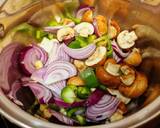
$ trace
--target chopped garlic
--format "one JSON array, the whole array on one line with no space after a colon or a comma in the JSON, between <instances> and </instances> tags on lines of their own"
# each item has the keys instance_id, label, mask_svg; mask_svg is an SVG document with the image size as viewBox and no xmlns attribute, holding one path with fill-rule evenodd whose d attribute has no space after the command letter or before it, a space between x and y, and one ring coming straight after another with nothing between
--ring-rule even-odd
<instances>
[{"instance_id":1,"label":"chopped garlic","mask_svg":"<svg viewBox=\"0 0 160 128\"><path fill-rule=\"evenodd\" d=\"M34 65L36 69L39 69L43 67L43 65L42 61L38 60L37 60Z\"/></svg>"}]
</instances>

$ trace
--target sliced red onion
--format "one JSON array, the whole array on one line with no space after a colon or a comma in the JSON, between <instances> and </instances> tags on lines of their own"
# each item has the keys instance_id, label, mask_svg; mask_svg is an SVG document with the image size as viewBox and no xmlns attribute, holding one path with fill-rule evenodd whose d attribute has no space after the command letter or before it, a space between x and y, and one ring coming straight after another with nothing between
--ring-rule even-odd
<instances>
[{"instance_id":1,"label":"sliced red onion","mask_svg":"<svg viewBox=\"0 0 160 128\"><path fill-rule=\"evenodd\" d=\"M23 106L23 103L21 101L17 100L17 96L16 95L17 91L21 88L21 83L19 81L15 81L11 86L11 89L8 95L8 96L12 101L13 99L13 102L20 106Z\"/></svg>"},{"instance_id":2,"label":"sliced red onion","mask_svg":"<svg viewBox=\"0 0 160 128\"><path fill-rule=\"evenodd\" d=\"M66 103L62 100L58 98L54 98L55 102L55 104L61 107L66 108L79 107L83 107L85 102L84 100L82 101L71 103L73 104Z\"/></svg>"},{"instance_id":3,"label":"sliced red onion","mask_svg":"<svg viewBox=\"0 0 160 128\"><path fill-rule=\"evenodd\" d=\"M46 87L50 89L55 97L60 98L61 97L61 93L62 89L66 86L66 81L64 80L57 82L47 86Z\"/></svg>"},{"instance_id":4,"label":"sliced red onion","mask_svg":"<svg viewBox=\"0 0 160 128\"><path fill-rule=\"evenodd\" d=\"M95 30L94 30L97 37L100 37L100 34L98 28L97 21L94 17L93 21L93 25Z\"/></svg>"},{"instance_id":5,"label":"sliced red onion","mask_svg":"<svg viewBox=\"0 0 160 128\"><path fill-rule=\"evenodd\" d=\"M60 113L53 110L49 110L49 111L52 115L53 116L55 117L60 121L65 124L73 126L75 124L77 124L77 121L74 120Z\"/></svg>"},{"instance_id":6,"label":"sliced red onion","mask_svg":"<svg viewBox=\"0 0 160 128\"><path fill-rule=\"evenodd\" d=\"M112 96L108 95L104 95L98 103L94 105L87 108L86 113L86 117L91 120L96 121L104 120L105 119L111 117L114 112L116 111L118 106L120 102L119 99L116 98Z\"/></svg>"},{"instance_id":7,"label":"sliced red onion","mask_svg":"<svg viewBox=\"0 0 160 128\"><path fill-rule=\"evenodd\" d=\"M3 90L3 91L8 92L10 89L10 85L12 85L14 81L20 78L21 76L20 71L19 73L18 68L19 67L15 66L15 62L16 64L18 60L19 49L20 51L23 47L23 46L17 43L11 43L2 50L0 56L0 83L1 83L0 86ZM13 61L14 59L14 63Z\"/></svg>"},{"instance_id":8,"label":"sliced red onion","mask_svg":"<svg viewBox=\"0 0 160 128\"><path fill-rule=\"evenodd\" d=\"M122 48L121 50L114 39L112 42L112 46L115 53L121 58L126 58L130 53L131 52L126 52L126 53L122 51Z\"/></svg>"},{"instance_id":9,"label":"sliced red onion","mask_svg":"<svg viewBox=\"0 0 160 128\"><path fill-rule=\"evenodd\" d=\"M46 86L47 86L60 81L65 80L76 75L77 73L77 71L74 65L68 62L64 61L54 61L54 62L39 70L34 72L31 77L34 80L41 83Z\"/></svg>"},{"instance_id":10,"label":"sliced red onion","mask_svg":"<svg viewBox=\"0 0 160 128\"><path fill-rule=\"evenodd\" d=\"M113 50L113 57L116 61L118 63L122 61L124 59L120 58Z\"/></svg>"},{"instance_id":11,"label":"sliced red onion","mask_svg":"<svg viewBox=\"0 0 160 128\"><path fill-rule=\"evenodd\" d=\"M95 44L91 44L83 48L78 49L74 49L67 47L63 42L62 46L63 44L63 48L66 53L71 57L75 59L85 59L92 55L94 52L96 48L96 45Z\"/></svg>"},{"instance_id":12,"label":"sliced red onion","mask_svg":"<svg viewBox=\"0 0 160 128\"><path fill-rule=\"evenodd\" d=\"M70 58L68 54L67 55L63 48L63 44L59 46L57 53L57 60L68 61L69 63L70 59Z\"/></svg>"},{"instance_id":13,"label":"sliced red onion","mask_svg":"<svg viewBox=\"0 0 160 128\"><path fill-rule=\"evenodd\" d=\"M58 54L58 50L60 46L60 43L57 41L52 42L53 44L51 50L49 54L48 60L46 64L47 65L58 59L57 54Z\"/></svg>"},{"instance_id":14,"label":"sliced red onion","mask_svg":"<svg viewBox=\"0 0 160 128\"><path fill-rule=\"evenodd\" d=\"M56 34L58 30L64 28L65 27L69 27L73 28L75 25L75 23L73 22L68 23L70 24L59 26L54 26L44 27L44 31L47 32L51 33Z\"/></svg>"},{"instance_id":15,"label":"sliced red onion","mask_svg":"<svg viewBox=\"0 0 160 128\"><path fill-rule=\"evenodd\" d=\"M88 106L91 106L97 103L105 94L104 92L98 89L97 89L93 92L92 93L88 98L85 104Z\"/></svg>"},{"instance_id":16,"label":"sliced red onion","mask_svg":"<svg viewBox=\"0 0 160 128\"><path fill-rule=\"evenodd\" d=\"M22 86L29 87L32 91L36 98L39 100L43 103L48 103L51 98L52 98L52 94L51 91L42 85L33 81L31 81L27 83L22 85Z\"/></svg>"},{"instance_id":17,"label":"sliced red onion","mask_svg":"<svg viewBox=\"0 0 160 128\"><path fill-rule=\"evenodd\" d=\"M37 61L41 61L43 65L45 65L48 59L48 55L46 51L42 48L36 45L31 45L33 46L29 46L23 49L20 55L20 63L21 67L25 74L30 76L31 74L37 70L35 66L35 62Z\"/></svg>"}]
</instances>

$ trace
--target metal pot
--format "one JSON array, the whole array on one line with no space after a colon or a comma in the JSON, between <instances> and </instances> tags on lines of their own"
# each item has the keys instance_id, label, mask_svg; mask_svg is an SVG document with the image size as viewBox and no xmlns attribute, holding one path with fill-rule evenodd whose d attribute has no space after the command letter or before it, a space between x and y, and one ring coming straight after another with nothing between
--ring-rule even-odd
<instances>
[{"instance_id":1,"label":"metal pot","mask_svg":"<svg viewBox=\"0 0 160 128\"><path fill-rule=\"evenodd\" d=\"M123 28L127 28L136 23L149 25L153 28L160 32L160 22L159 24L160 18L160 3L155 4L148 2L144 0L144 4L139 2L139 0L128 0L126 4L126 0L118 0L120 1L119 6L114 6L114 9L108 6L112 7L113 3L115 5L117 0L109 0L109 4L106 0L100 0L96 2L99 13L106 15L108 17L113 17L117 19L121 23ZM1 37L5 36L6 32L14 26L26 20L42 7L49 6L48 2L37 0L36 2L33 0L29 0L25 1L25 4L19 3L19 7L15 9L11 7L13 1L9 0L8 1L2 4L0 9L1 9L0 17L1 29L0 33ZM8 99L2 89L0 87L0 113L12 122L20 126L20 127L29 128L54 128L52 127L61 128L66 128L69 126L64 126L52 123L47 122L43 120L41 120L31 115L24 111ZM142 125L148 122L156 117L160 116L160 96L158 96L155 100L145 107L135 113L132 114L119 121L107 124L100 125L96 126L91 126L89 127L95 128L99 127L116 128L133 127L137 127ZM155 41L157 43L151 43L150 45L157 48L158 52L160 49L160 41L159 39ZM153 73L156 78L156 79L152 78L157 82L158 81L160 85L160 77L159 73ZM1 43L0 45L0 49L4 49L2 48L8 44L7 42L2 45ZM49 0L49 4L50 2L53 4L59 0ZM15 5L18 4L19 0L15 0ZM110 10L115 13L107 13L107 12L111 11ZM0 79L0 84L3 84L1 80ZM122 25L127 22L127 25ZM140 12L144 10L146 10L142 13ZM150 18L151 19L146 19L146 18ZM160 68L160 65L157 66ZM125 16L125 20L123 19ZM107 9L105 8L108 7ZM143 16L144 18L141 17Z\"/></svg>"}]
</instances>

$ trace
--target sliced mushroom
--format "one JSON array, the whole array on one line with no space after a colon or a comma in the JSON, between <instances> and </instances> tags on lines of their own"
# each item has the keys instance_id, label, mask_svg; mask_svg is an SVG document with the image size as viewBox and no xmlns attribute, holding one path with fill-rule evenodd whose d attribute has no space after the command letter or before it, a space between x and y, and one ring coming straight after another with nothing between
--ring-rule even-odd
<instances>
[{"instance_id":1,"label":"sliced mushroom","mask_svg":"<svg viewBox=\"0 0 160 128\"><path fill-rule=\"evenodd\" d=\"M121 65L117 64L109 63L108 64L105 69L108 73L114 76L120 76L120 69Z\"/></svg>"},{"instance_id":2,"label":"sliced mushroom","mask_svg":"<svg viewBox=\"0 0 160 128\"><path fill-rule=\"evenodd\" d=\"M136 48L134 48L127 58L124 59L124 62L130 65L134 66L138 66L142 61L142 57L139 50Z\"/></svg>"},{"instance_id":3,"label":"sliced mushroom","mask_svg":"<svg viewBox=\"0 0 160 128\"><path fill-rule=\"evenodd\" d=\"M81 36L84 37L88 37L88 36L93 34L94 32L94 28L92 24L87 22L83 22L79 24L74 27L75 31Z\"/></svg>"},{"instance_id":4,"label":"sliced mushroom","mask_svg":"<svg viewBox=\"0 0 160 128\"><path fill-rule=\"evenodd\" d=\"M67 81L67 85L81 86L85 85L84 81L80 78L80 77L76 76L71 78Z\"/></svg>"},{"instance_id":5,"label":"sliced mushroom","mask_svg":"<svg viewBox=\"0 0 160 128\"><path fill-rule=\"evenodd\" d=\"M101 67L97 67L96 70L96 75L98 79L100 82L101 83L105 85L110 88L116 88L120 85L122 84L120 78L116 76L114 76L105 71L104 67L100 66Z\"/></svg>"},{"instance_id":6,"label":"sliced mushroom","mask_svg":"<svg viewBox=\"0 0 160 128\"><path fill-rule=\"evenodd\" d=\"M135 45L135 41L138 39L137 36L134 31L129 32L128 30L125 30L120 33L119 34L117 38L118 45L123 49L127 49L133 47Z\"/></svg>"},{"instance_id":7,"label":"sliced mushroom","mask_svg":"<svg viewBox=\"0 0 160 128\"><path fill-rule=\"evenodd\" d=\"M82 21L84 22L88 22L92 23L93 21L93 11L91 9L87 11L83 14Z\"/></svg>"},{"instance_id":8,"label":"sliced mushroom","mask_svg":"<svg viewBox=\"0 0 160 128\"><path fill-rule=\"evenodd\" d=\"M89 66L94 66L97 65L95 66L100 65L103 63L104 64L106 58L106 54L107 50L106 47L102 46L99 46L99 48L98 46L96 50L93 54L93 55L88 58L85 62L86 65Z\"/></svg>"},{"instance_id":9,"label":"sliced mushroom","mask_svg":"<svg viewBox=\"0 0 160 128\"><path fill-rule=\"evenodd\" d=\"M148 81L146 76L142 73L136 72L136 78L134 82L131 86L127 86L121 85L119 87L119 91L125 96L131 98L136 98L142 95L146 90L148 86Z\"/></svg>"},{"instance_id":10,"label":"sliced mushroom","mask_svg":"<svg viewBox=\"0 0 160 128\"><path fill-rule=\"evenodd\" d=\"M131 99L122 95L119 91L120 90L107 88L108 92L112 95L114 95L124 103L127 104L131 101Z\"/></svg>"},{"instance_id":11,"label":"sliced mushroom","mask_svg":"<svg viewBox=\"0 0 160 128\"><path fill-rule=\"evenodd\" d=\"M111 26L108 27L108 36L112 39L116 37L118 32L116 28L115 27L111 25Z\"/></svg>"},{"instance_id":12,"label":"sliced mushroom","mask_svg":"<svg viewBox=\"0 0 160 128\"><path fill-rule=\"evenodd\" d=\"M97 15L94 20L93 23L95 26L95 30L99 37L100 36L101 36L107 33L108 29L107 26L107 22L106 17L105 17L101 15Z\"/></svg>"},{"instance_id":13,"label":"sliced mushroom","mask_svg":"<svg viewBox=\"0 0 160 128\"><path fill-rule=\"evenodd\" d=\"M59 30L58 29L57 35L57 39L60 41L67 40L73 38L75 36L75 32L74 29L73 29L69 27L65 27L63 28Z\"/></svg>"},{"instance_id":14,"label":"sliced mushroom","mask_svg":"<svg viewBox=\"0 0 160 128\"><path fill-rule=\"evenodd\" d=\"M134 81L136 77L135 72L133 69L126 65L125 65L120 68L122 73L122 75L120 77L121 80L124 85L129 86L132 84L133 84Z\"/></svg>"},{"instance_id":15,"label":"sliced mushroom","mask_svg":"<svg viewBox=\"0 0 160 128\"><path fill-rule=\"evenodd\" d=\"M78 70L80 72L81 72L87 68L87 67L84 62L84 61L77 60L73 60L75 61L73 62L75 66Z\"/></svg>"}]
</instances>

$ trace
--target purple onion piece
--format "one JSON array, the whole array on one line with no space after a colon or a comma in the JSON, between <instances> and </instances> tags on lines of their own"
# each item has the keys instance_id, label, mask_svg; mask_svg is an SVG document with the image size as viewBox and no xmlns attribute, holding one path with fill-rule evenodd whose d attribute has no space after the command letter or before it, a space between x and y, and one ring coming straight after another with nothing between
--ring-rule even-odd
<instances>
[{"instance_id":1,"label":"purple onion piece","mask_svg":"<svg viewBox=\"0 0 160 128\"><path fill-rule=\"evenodd\" d=\"M116 98L112 96L108 95L104 95L98 103L87 108L86 113L86 117L91 120L94 121L100 121L105 119L111 117L114 112L116 111L118 106L120 102L119 99Z\"/></svg>"},{"instance_id":2,"label":"purple onion piece","mask_svg":"<svg viewBox=\"0 0 160 128\"><path fill-rule=\"evenodd\" d=\"M60 98L61 97L61 93L62 89L66 86L66 81L64 80L57 82L47 86L46 87L50 89L55 97Z\"/></svg>"},{"instance_id":3,"label":"purple onion piece","mask_svg":"<svg viewBox=\"0 0 160 128\"><path fill-rule=\"evenodd\" d=\"M15 80L19 79L21 77L21 73L20 73L17 65L18 61L18 57L17 57L19 53L24 46L18 43L12 43L8 45L1 51L0 56L0 74L1 78L0 79L0 84L1 82L0 86L3 90L3 91L7 93L10 89L10 85L12 85L13 84Z\"/></svg>"},{"instance_id":4,"label":"purple onion piece","mask_svg":"<svg viewBox=\"0 0 160 128\"><path fill-rule=\"evenodd\" d=\"M85 59L92 55L94 52L96 48L96 45L95 44L91 44L83 48L78 49L74 49L67 47L63 42L62 46L63 44L63 48L66 53L71 57L75 59Z\"/></svg>"},{"instance_id":5,"label":"purple onion piece","mask_svg":"<svg viewBox=\"0 0 160 128\"><path fill-rule=\"evenodd\" d=\"M29 46L23 49L20 55L20 65L25 74L29 76L34 72L37 70L35 66L35 62L37 61L41 61L43 65L45 65L48 59L48 55L46 51L40 47L36 45L31 45L33 46Z\"/></svg>"},{"instance_id":6,"label":"purple onion piece","mask_svg":"<svg viewBox=\"0 0 160 128\"><path fill-rule=\"evenodd\" d=\"M17 91L21 88L21 84L20 81L16 81L11 85L11 89L8 95L7 95L12 101L13 99L13 102L20 106L23 106L23 103L22 102L18 100L16 95Z\"/></svg>"},{"instance_id":7,"label":"purple onion piece","mask_svg":"<svg viewBox=\"0 0 160 128\"><path fill-rule=\"evenodd\" d=\"M46 86L48 86L55 83L60 81L65 80L76 75L77 73L77 71L74 65L68 62L64 61L54 61L54 62L41 69L37 71L32 74L31 78L36 81L41 83L42 84Z\"/></svg>"},{"instance_id":8,"label":"purple onion piece","mask_svg":"<svg viewBox=\"0 0 160 128\"><path fill-rule=\"evenodd\" d=\"M29 82L24 84L21 86L28 87L32 90L32 91L36 98L42 103L48 103L52 97L52 95L51 91L42 85L33 81L31 81Z\"/></svg>"},{"instance_id":9,"label":"purple onion piece","mask_svg":"<svg viewBox=\"0 0 160 128\"><path fill-rule=\"evenodd\" d=\"M87 105L85 106L91 106L97 103L105 94L102 90L97 89L93 92L92 93L88 98L85 104Z\"/></svg>"},{"instance_id":10,"label":"purple onion piece","mask_svg":"<svg viewBox=\"0 0 160 128\"><path fill-rule=\"evenodd\" d=\"M112 46L114 51L117 55L118 56L121 58L125 58L131 53L129 52L123 52L122 49L120 49L118 45L115 41L116 40L112 41Z\"/></svg>"},{"instance_id":11,"label":"purple onion piece","mask_svg":"<svg viewBox=\"0 0 160 128\"><path fill-rule=\"evenodd\" d=\"M70 24L59 26L54 26L44 27L44 31L47 32L55 34L57 33L57 31L65 27L69 27L73 28L75 25L75 23L73 22L68 23Z\"/></svg>"}]
</instances>

